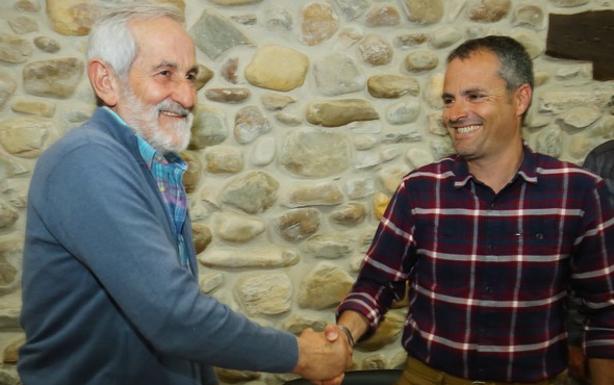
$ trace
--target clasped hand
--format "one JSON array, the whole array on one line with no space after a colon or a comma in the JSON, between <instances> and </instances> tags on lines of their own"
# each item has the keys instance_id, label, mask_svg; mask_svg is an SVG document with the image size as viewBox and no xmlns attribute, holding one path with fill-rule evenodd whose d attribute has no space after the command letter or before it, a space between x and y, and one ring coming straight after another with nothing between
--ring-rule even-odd
<instances>
[{"instance_id":1,"label":"clasped hand","mask_svg":"<svg viewBox=\"0 0 614 385\"><path fill-rule=\"evenodd\" d=\"M305 329L298 338L299 352L299 360L294 372L309 380L316 385L338 385L342 382L345 370L351 366L352 362L352 349L347 338L336 325L328 325L323 332L316 332L309 328Z\"/></svg>"}]
</instances>

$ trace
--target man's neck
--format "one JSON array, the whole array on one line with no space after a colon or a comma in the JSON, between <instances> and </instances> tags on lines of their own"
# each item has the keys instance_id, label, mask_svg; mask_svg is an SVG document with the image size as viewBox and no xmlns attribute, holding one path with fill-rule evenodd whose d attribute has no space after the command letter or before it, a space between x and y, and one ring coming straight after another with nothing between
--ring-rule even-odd
<instances>
[{"instance_id":1,"label":"man's neck","mask_svg":"<svg viewBox=\"0 0 614 385\"><path fill-rule=\"evenodd\" d=\"M468 160L468 164L469 172L478 180L490 187L496 193L500 192L514 177L519 169L523 159L524 152L522 144L511 147L505 152L489 158L483 159Z\"/></svg>"}]
</instances>

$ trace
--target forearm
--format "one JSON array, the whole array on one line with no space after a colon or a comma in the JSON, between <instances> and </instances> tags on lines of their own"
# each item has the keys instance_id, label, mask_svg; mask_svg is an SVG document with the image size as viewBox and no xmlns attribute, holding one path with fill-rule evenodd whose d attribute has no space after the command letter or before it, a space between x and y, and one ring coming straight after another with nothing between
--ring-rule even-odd
<instances>
[{"instance_id":1,"label":"forearm","mask_svg":"<svg viewBox=\"0 0 614 385\"><path fill-rule=\"evenodd\" d=\"M589 366L591 381L592 385L610 385L614 384L614 359L590 358L589 361Z\"/></svg>"},{"instance_id":2,"label":"forearm","mask_svg":"<svg viewBox=\"0 0 614 385\"><path fill-rule=\"evenodd\" d=\"M342 313L337 320L337 324L342 325L348 328L352 335L354 341L358 341L366 332L368 328L369 323L367 319L361 314L357 312L351 310L347 310Z\"/></svg>"}]
</instances>

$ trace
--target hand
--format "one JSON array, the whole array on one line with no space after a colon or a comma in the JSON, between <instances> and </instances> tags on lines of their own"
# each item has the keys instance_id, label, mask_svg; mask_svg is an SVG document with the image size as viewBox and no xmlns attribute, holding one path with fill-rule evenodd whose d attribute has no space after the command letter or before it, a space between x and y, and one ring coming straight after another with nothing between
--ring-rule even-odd
<instances>
[{"instance_id":1,"label":"hand","mask_svg":"<svg viewBox=\"0 0 614 385\"><path fill-rule=\"evenodd\" d=\"M569 345L568 348L569 355L568 361L568 365L569 375L576 380L580 381L582 383L588 382L587 364L588 364L585 356L581 347L572 345Z\"/></svg>"},{"instance_id":2,"label":"hand","mask_svg":"<svg viewBox=\"0 0 614 385\"><path fill-rule=\"evenodd\" d=\"M341 340L337 341L338 334L330 330L329 337L335 341L331 343L323 333L318 333L309 328L304 330L298 338L299 350L299 359L294 371L296 373L318 385L339 385L343 379L343 373L347 367L351 364L351 350L348 344Z\"/></svg>"}]
</instances>

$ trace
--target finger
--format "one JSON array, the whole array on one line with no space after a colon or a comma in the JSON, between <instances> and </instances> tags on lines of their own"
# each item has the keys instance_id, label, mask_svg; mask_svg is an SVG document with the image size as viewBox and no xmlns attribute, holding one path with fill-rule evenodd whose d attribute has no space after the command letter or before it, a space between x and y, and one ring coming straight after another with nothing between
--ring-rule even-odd
<instances>
[{"instance_id":1,"label":"finger","mask_svg":"<svg viewBox=\"0 0 614 385\"><path fill-rule=\"evenodd\" d=\"M335 325L330 324L325 327L324 332L326 338L329 342L333 342L337 340L339 335L338 327Z\"/></svg>"}]
</instances>

